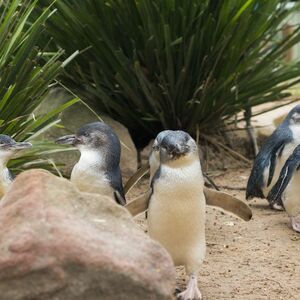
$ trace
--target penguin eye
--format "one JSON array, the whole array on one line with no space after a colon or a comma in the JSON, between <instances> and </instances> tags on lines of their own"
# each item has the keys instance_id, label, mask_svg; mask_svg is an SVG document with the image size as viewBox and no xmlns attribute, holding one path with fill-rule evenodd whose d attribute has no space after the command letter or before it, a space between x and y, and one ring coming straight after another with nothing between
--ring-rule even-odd
<instances>
[{"instance_id":1,"label":"penguin eye","mask_svg":"<svg viewBox=\"0 0 300 300\"><path fill-rule=\"evenodd\" d=\"M292 116L292 118L295 123L299 123L300 121L300 114L296 113Z\"/></svg>"}]
</instances>

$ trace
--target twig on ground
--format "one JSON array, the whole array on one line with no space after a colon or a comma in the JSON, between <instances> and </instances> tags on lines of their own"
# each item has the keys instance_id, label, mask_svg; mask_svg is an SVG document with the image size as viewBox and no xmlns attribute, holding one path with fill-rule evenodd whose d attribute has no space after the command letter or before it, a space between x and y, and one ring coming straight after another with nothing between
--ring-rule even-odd
<instances>
[{"instance_id":1,"label":"twig on ground","mask_svg":"<svg viewBox=\"0 0 300 300\"><path fill-rule=\"evenodd\" d=\"M203 173L203 175L207 181L208 184L218 191L219 191L219 188L218 187L210 177L205 173Z\"/></svg>"},{"instance_id":2,"label":"twig on ground","mask_svg":"<svg viewBox=\"0 0 300 300\"><path fill-rule=\"evenodd\" d=\"M203 138L213 145L217 146L218 147L223 148L225 150L234 157L241 160L248 165L252 164L250 163L252 162L241 154L237 152L223 144L208 136L204 135L202 135Z\"/></svg>"},{"instance_id":3,"label":"twig on ground","mask_svg":"<svg viewBox=\"0 0 300 300\"><path fill-rule=\"evenodd\" d=\"M252 112L251 107L247 108L246 107L244 114L246 122L246 126L247 132L253 148L253 153L255 157L257 155L259 151L256 137L254 129L251 123Z\"/></svg>"}]
</instances>

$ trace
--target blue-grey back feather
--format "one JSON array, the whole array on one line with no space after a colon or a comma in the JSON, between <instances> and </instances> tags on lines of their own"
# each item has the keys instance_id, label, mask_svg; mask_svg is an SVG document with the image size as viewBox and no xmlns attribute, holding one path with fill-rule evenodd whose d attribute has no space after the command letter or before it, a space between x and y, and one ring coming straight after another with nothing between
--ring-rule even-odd
<instances>
[{"instance_id":1,"label":"blue-grey back feather","mask_svg":"<svg viewBox=\"0 0 300 300\"><path fill-rule=\"evenodd\" d=\"M16 177L10 169L8 169L9 177L9 178L12 182L15 178Z\"/></svg>"},{"instance_id":2,"label":"blue-grey back feather","mask_svg":"<svg viewBox=\"0 0 300 300\"><path fill-rule=\"evenodd\" d=\"M121 196L125 199L125 197L123 189L122 178L120 170L120 168L118 168L112 171L108 172L107 173L107 177L113 189L119 192Z\"/></svg>"}]
</instances>

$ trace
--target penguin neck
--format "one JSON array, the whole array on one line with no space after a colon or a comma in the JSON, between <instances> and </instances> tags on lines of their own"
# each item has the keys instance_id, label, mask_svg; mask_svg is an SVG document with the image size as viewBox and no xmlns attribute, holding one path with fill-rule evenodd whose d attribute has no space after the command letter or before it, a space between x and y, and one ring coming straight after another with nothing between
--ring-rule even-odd
<instances>
[{"instance_id":1,"label":"penguin neck","mask_svg":"<svg viewBox=\"0 0 300 300\"><path fill-rule=\"evenodd\" d=\"M106 158L104 153L99 150L95 149L89 149L85 148L80 150L80 158L77 164L81 169L91 168L96 168L100 170L102 169L106 169Z\"/></svg>"},{"instance_id":2,"label":"penguin neck","mask_svg":"<svg viewBox=\"0 0 300 300\"><path fill-rule=\"evenodd\" d=\"M7 164L9 159L5 160L0 159L0 174L3 170L7 169Z\"/></svg>"},{"instance_id":3,"label":"penguin neck","mask_svg":"<svg viewBox=\"0 0 300 300\"><path fill-rule=\"evenodd\" d=\"M202 171L201 169L200 160L196 159L182 160L182 158L166 163L162 163L160 166L160 172L162 176L167 175L168 180L173 181L181 181L188 180L188 181L192 180L193 181L196 177L199 182L200 183L203 179Z\"/></svg>"},{"instance_id":4,"label":"penguin neck","mask_svg":"<svg viewBox=\"0 0 300 300\"><path fill-rule=\"evenodd\" d=\"M170 160L162 164L162 165L167 167L169 168L181 170L183 168L196 167L200 167L200 171L201 170L200 161L198 155L192 154L188 154L190 155L187 155L180 157L179 158Z\"/></svg>"},{"instance_id":5,"label":"penguin neck","mask_svg":"<svg viewBox=\"0 0 300 300\"><path fill-rule=\"evenodd\" d=\"M7 163L9 159L1 159L0 157L0 198L5 194L8 188L8 187L12 181L11 175L10 172L7 167Z\"/></svg>"},{"instance_id":6,"label":"penguin neck","mask_svg":"<svg viewBox=\"0 0 300 300\"><path fill-rule=\"evenodd\" d=\"M13 154L12 152L6 151L0 151L0 170L6 169L8 161L12 158Z\"/></svg>"},{"instance_id":7,"label":"penguin neck","mask_svg":"<svg viewBox=\"0 0 300 300\"><path fill-rule=\"evenodd\" d=\"M12 155L11 154L3 153L0 152L0 175L1 181L5 180L6 182L8 179L7 174L9 174L9 169L8 171L7 164L9 160L10 160Z\"/></svg>"},{"instance_id":8,"label":"penguin neck","mask_svg":"<svg viewBox=\"0 0 300 300\"><path fill-rule=\"evenodd\" d=\"M291 124L289 127L290 131L291 130L293 137L294 140L299 141L300 141L300 125L296 124Z\"/></svg>"}]
</instances>

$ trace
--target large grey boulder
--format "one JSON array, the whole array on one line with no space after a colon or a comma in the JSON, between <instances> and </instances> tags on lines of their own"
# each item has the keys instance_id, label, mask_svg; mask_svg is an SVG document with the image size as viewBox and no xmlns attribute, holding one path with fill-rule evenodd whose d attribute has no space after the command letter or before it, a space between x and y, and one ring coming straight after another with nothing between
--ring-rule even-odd
<instances>
[{"instance_id":1,"label":"large grey boulder","mask_svg":"<svg viewBox=\"0 0 300 300\"><path fill-rule=\"evenodd\" d=\"M111 199L101 195L81 193L68 181L41 170L33 170L25 172L18 176L11 188L0 203L0 300L99 300L122 299L126 300L171 299L175 281L174 266L167 252L157 243L151 240L132 220L126 209L118 205Z\"/></svg>"},{"instance_id":2,"label":"large grey boulder","mask_svg":"<svg viewBox=\"0 0 300 300\"><path fill-rule=\"evenodd\" d=\"M75 133L80 126L92 122L99 121L98 114L105 123L111 126L121 141L121 163L120 165L123 177L128 178L137 170L137 151L129 133L127 128L120 123L103 114L100 112L94 112L81 102L79 102L64 110L60 115L61 122L59 127L53 127L44 134L43 138L50 140L54 140L60 136ZM44 114L54 109L72 99L73 97L61 89L53 89L48 95L35 112L37 114ZM74 164L79 160L79 152L75 150L61 153L52 154L52 157L56 163L63 163L62 172L64 176L69 177Z\"/></svg>"}]
</instances>

